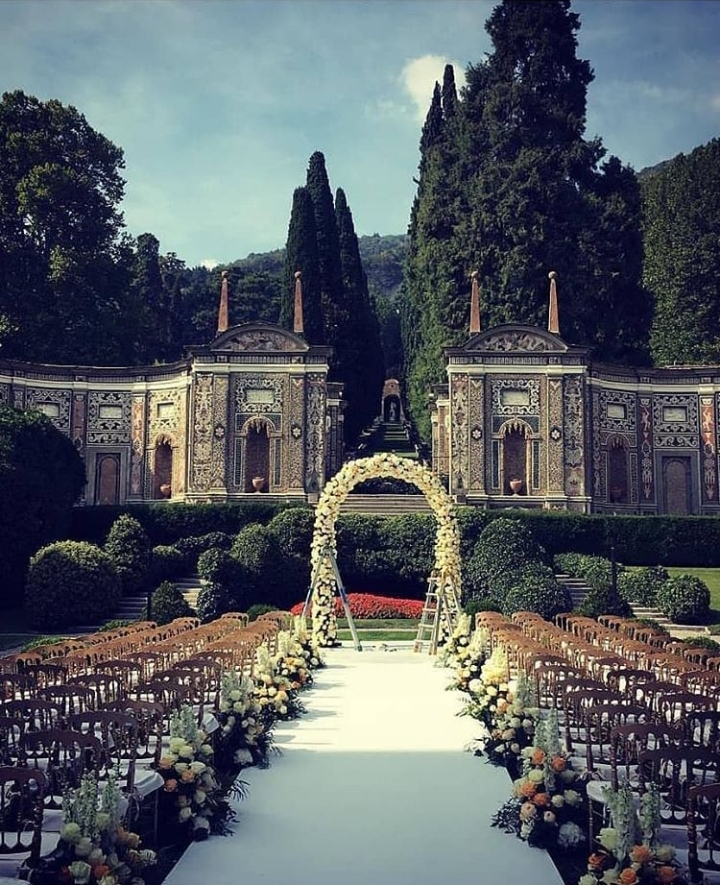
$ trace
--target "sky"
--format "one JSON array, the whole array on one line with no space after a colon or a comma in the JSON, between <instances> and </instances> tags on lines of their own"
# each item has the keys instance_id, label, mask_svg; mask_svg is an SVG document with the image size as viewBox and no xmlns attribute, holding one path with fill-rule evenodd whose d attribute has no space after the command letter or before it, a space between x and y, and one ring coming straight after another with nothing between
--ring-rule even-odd
<instances>
[{"instance_id":1,"label":"sky","mask_svg":"<svg viewBox=\"0 0 720 887\"><path fill-rule=\"evenodd\" d=\"M126 189L122 208L128 232L135 236L150 231L160 240L161 253L174 252L189 265L222 263L284 246L294 189L304 183L309 158L315 150L324 152L331 188L343 187L359 234L405 234L416 186L420 132L435 84L447 62L454 63L458 85L468 64L478 64L492 48L484 27L495 0L28 0L0 0L0 87L75 106L95 128L124 150ZM596 75L588 90L587 137L600 136L607 151L638 170L690 150L720 135L720 8L718 0L574 0L573 9L580 17L578 56L589 60Z\"/></svg>"}]
</instances>

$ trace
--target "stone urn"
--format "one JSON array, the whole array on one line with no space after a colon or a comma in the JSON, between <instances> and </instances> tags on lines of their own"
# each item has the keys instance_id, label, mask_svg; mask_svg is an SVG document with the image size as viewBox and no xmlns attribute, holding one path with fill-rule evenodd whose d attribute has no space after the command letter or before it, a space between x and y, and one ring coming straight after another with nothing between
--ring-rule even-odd
<instances>
[{"instance_id":1,"label":"stone urn","mask_svg":"<svg viewBox=\"0 0 720 887\"><path fill-rule=\"evenodd\" d=\"M519 495L523 485L523 480L519 478L513 478L509 480L509 485L513 495Z\"/></svg>"},{"instance_id":2,"label":"stone urn","mask_svg":"<svg viewBox=\"0 0 720 887\"><path fill-rule=\"evenodd\" d=\"M252 478L252 484L254 492L258 493L262 492L265 482L265 477L261 476L257 476Z\"/></svg>"}]
</instances>

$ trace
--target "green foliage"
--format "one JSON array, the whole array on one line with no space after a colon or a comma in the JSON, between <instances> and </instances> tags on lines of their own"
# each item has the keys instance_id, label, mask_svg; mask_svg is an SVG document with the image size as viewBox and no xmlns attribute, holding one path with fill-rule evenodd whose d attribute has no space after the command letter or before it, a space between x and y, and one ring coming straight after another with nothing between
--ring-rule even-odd
<instances>
[{"instance_id":1,"label":"green foliage","mask_svg":"<svg viewBox=\"0 0 720 887\"><path fill-rule=\"evenodd\" d=\"M314 528L315 514L312 508L303 506L288 509L277 515L269 522L268 529L275 538L281 551L285 554L290 554L309 561Z\"/></svg>"},{"instance_id":2,"label":"green foliage","mask_svg":"<svg viewBox=\"0 0 720 887\"><path fill-rule=\"evenodd\" d=\"M596 588L590 591L581 605L577 608L576 612L581 615L596 619L601 615L614 615L629 618L632 614L629 604L618 594L613 592L611 587L605 588Z\"/></svg>"},{"instance_id":3,"label":"green foliage","mask_svg":"<svg viewBox=\"0 0 720 887\"><path fill-rule=\"evenodd\" d=\"M565 588L559 585L554 576L552 569L542 564L534 563L531 569L519 572L516 581L506 594L503 604L503 612L509 617L515 612L523 610L537 613L545 619L550 620L560 612L568 612L571 608L571 600L569 594Z\"/></svg>"},{"instance_id":4,"label":"green foliage","mask_svg":"<svg viewBox=\"0 0 720 887\"><path fill-rule=\"evenodd\" d=\"M192 571L196 569L198 560L201 554L213 548L229 552L233 544L234 536L226 533L212 532L199 536L192 536L179 539L174 546L180 553L184 561L184 568Z\"/></svg>"},{"instance_id":5,"label":"green foliage","mask_svg":"<svg viewBox=\"0 0 720 887\"><path fill-rule=\"evenodd\" d=\"M718 297L717 268L720 258L720 139L715 139L686 155L680 154L642 182L642 201L645 256L643 273L645 285L655 296L655 311L651 335L652 356L657 365L688 364L711 364L720 362L720 301Z\"/></svg>"},{"instance_id":6,"label":"green foliage","mask_svg":"<svg viewBox=\"0 0 720 887\"><path fill-rule=\"evenodd\" d=\"M122 619L111 619L101 625L98 631L107 631L127 627L134 624L134 620Z\"/></svg>"},{"instance_id":7,"label":"green foliage","mask_svg":"<svg viewBox=\"0 0 720 887\"><path fill-rule=\"evenodd\" d=\"M281 303L280 324L289 329L293 329L294 307L295 273L299 271L301 275L303 302L304 335L309 343L315 345L326 344L326 337L321 292L320 263L318 251L318 241L313 200L307 188L301 187L294 191L285 252L285 269Z\"/></svg>"},{"instance_id":8,"label":"green foliage","mask_svg":"<svg viewBox=\"0 0 720 887\"><path fill-rule=\"evenodd\" d=\"M121 514L111 528L103 549L113 563L121 582L123 594L133 594L143 591L148 580L152 553L151 543L140 522L129 514Z\"/></svg>"},{"instance_id":9,"label":"green foliage","mask_svg":"<svg viewBox=\"0 0 720 887\"><path fill-rule=\"evenodd\" d=\"M707 621L709 616L710 600L710 592L706 584L699 579L689 575L680 575L668 579L657 592L656 599L656 605L672 622L682 624L701 624Z\"/></svg>"},{"instance_id":10,"label":"green foliage","mask_svg":"<svg viewBox=\"0 0 720 887\"><path fill-rule=\"evenodd\" d=\"M681 639L681 642L686 644L690 647L702 647L712 652L714 656L720 655L720 643L704 635L694 635Z\"/></svg>"},{"instance_id":11,"label":"green foliage","mask_svg":"<svg viewBox=\"0 0 720 887\"><path fill-rule=\"evenodd\" d=\"M462 607L464 612L474 620L475 615L480 612L502 612L502 608L493 598L481 598L465 602Z\"/></svg>"},{"instance_id":12,"label":"green foliage","mask_svg":"<svg viewBox=\"0 0 720 887\"><path fill-rule=\"evenodd\" d=\"M554 559L555 566L558 571L584 580L591 590L604 593L612 588L612 565L610 560L599 556L585 555L570 552L556 555ZM623 568L619 565L615 565L618 575Z\"/></svg>"},{"instance_id":13,"label":"green foliage","mask_svg":"<svg viewBox=\"0 0 720 887\"><path fill-rule=\"evenodd\" d=\"M247 613L250 622L257 621L258 617L266 613L274 611L278 609L276 606L264 603L257 603L259 604L254 604L248 608Z\"/></svg>"},{"instance_id":14,"label":"green foliage","mask_svg":"<svg viewBox=\"0 0 720 887\"><path fill-rule=\"evenodd\" d=\"M195 615L192 609L187 603L178 587L171 582L161 582L152 594L151 601L151 612L152 618L158 625L167 624L175 619Z\"/></svg>"},{"instance_id":15,"label":"green foliage","mask_svg":"<svg viewBox=\"0 0 720 887\"><path fill-rule=\"evenodd\" d=\"M210 548L200 554L197 564L197 570L200 577L211 583L224 585L233 595L239 586L245 581L246 574L239 562L230 553L218 548Z\"/></svg>"},{"instance_id":16,"label":"green foliage","mask_svg":"<svg viewBox=\"0 0 720 887\"><path fill-rule=\"evenodd\" d=\"M67 541L54 543L41 549L30 561L26 590L26 606L31 624L36 629L57 629L76 624L86 624L98 621L110 615L118 606L121 594L121 584L112 560L103 550L88 543Z\"/></svg>"},{"instance_id":17,"label":"green foliage","mask_svg":"<svg viewBox=\"0 0 720 887\"><path fill-rule=\"evenodd\" d=\"M286 564L297 562L285 559L275 536L268 528L258 524L251 524L243 529L236 537L231 552L244 571L248 589L246 597L247 603L243 610L252 604L262 601L274 604L277 609L289 609L298 599L298 591L301 597L307 592L308 585L301 578L287 574Z\"/></svg>"},{"instance_id":18,"label":"green foliage","mask_svg":"<svg viewBox=\"0 0 720 887\"><path fill-rule=\"evenodd\" d=\"M482 532L476 545L473 557L477 559L478 566L490 575L496 574L530 561L544 561L546 554L537 543L531 531L519 521L502 517L492 521Z\"/></svg>"},{"instance_id":19,"label":"green foliage","mask_svg":"<svg viewBox=\"0 0 720 887\"><path fill-rule=\"evenodd\" d=\"M214 582L210 582L202 587L198 595L197 604L197 615L203 624L218 618L225 612L232 612L242 610L236 604L236 599L225 585Z\"/></svg>"},{"instance_id":20,"label":"green foliage","mask_svg":"<svg viewBox=\"0 0 720 887\"><path fill-rule=\"evenodd\" d=\"M30 652L41 646L56 644L66 639L66 635L42 635L34 638L22 647L22 652Z\"/></svg>"},{"instance_id":21,"label":"green foliage","mask_svg":"<svg viewBox=\"0 0 720 887\"><path fill-rule=\"evenodd\" d=\"M188 559L178 547L162 545L153 547L151 556L150 575L150 581L154 584L179 577L187 567Z\"/></svg>"},{"instance_id":22,"label":"green foliage","mask_svg":"<svg viewBox=\"0 0 720 887\"><path fill-rule=\"evenodd\" d=\"M442 91L436 86L420 142L419 186L410 217L402 322L409 409L423 436L430 435L426 399L432 385L446 381L443 346L460 344L467 339L471 271L480 271L484 329L504 322L542 325L547 314L547 274L552 268L559 273L561 329L569 341L593 345L600 359L646 361L647 331L651 308L650 296L641 288L642 252L639 187L634 172L612 157L601 164L605 151L599 139L585 139L586 91L593 77L589 63L576 57L579 20L567 1L524 4L505 0L496 6L486 26L494 47L485 60L467 68L465 87L458 101L451 70L445 74Z\"/></svg>"},{"instance_id":23,"label":"green foliage","mask_svg":"<svg viewBox=\"0 0 720 887\"><path fill-rule=\"evenodd\" d=\"M654 607L658 591L669 578L668 572L662 567L650 567L637 570L629 570L620 574L618 578L618 591L622 598L631 603L636 603L645 607Z\"/></svg>"},{"instance_id":24,"label":"green foliage","mask_svg":"<svg viewBox=\"0 0 720 887\"><path fill-rule=\"evenodd\" d=\"M42 546L66 535L71 517L71 507L79 496L85 483L84 466L72 442L43 415L32 411L24 412L0 405L0 535L3 541L3 551L0 590L0 609L16 604L22 595L26 569L30 556Z\"/></svg>"}]
</instances>

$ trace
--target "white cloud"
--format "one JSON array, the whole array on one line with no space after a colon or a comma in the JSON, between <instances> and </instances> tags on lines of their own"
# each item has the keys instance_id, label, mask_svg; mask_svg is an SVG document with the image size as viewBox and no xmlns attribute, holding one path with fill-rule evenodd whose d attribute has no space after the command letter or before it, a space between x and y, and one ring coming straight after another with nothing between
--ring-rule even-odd
<instances>
[{"instance_id":1,"label":"white cloud","mask_svg":"<svg viewBox=\"0 0 720 887\"><path fill-rule=\"evenodd\" d=\"M428 54L408 61L404 66L400 75L400 81L415 106L415 116L421 123L425 119L432 97L435 81L442 84L444 69L447 64L453 64L456 84L458 92L465 82L464 68L459 62L437 55Z\"/></svg>"},{"instance_id":2,"label":"white cloud","mask_svg":"<svg viewBox=\"0 0 720 887\"><path fill-rule=\"evenodd\" d=\"M710 102L710 106L715 110L720 111L720 92L711 97Z\"/></svg>"},{"instance_id":3,"label":"white cloud","mask_svg":"<svg viewBox=\"0 0 720 887\"><path fill-rule=\"evenodd\" d=\"M205 258L207 259L202 259L199 263L200 266L208 270L212 270L219 264L217 260L213 258Z\"/></svg>"}]
</instances>

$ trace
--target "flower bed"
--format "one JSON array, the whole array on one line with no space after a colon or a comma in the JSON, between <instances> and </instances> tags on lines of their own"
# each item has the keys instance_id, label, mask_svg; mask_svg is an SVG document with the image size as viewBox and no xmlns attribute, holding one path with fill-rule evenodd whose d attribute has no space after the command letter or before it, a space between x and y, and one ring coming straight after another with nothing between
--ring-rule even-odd
<instances>
[{"instance_id":1,"label":"flower bed","mask_svg":"<svg viewBox=\"0 0 720 887\"><path fill-rule=\"evenodd\" d=\"M423 601L390 598L371 594L357 593L350 593L347 595L351 613L355 619L394 619L403 618L419 620L422 613ZM336 596L335 601L335 618L341 618L345 615L342 600ZM295 615L301 615L304 603L298 603L292 607L291 612Z\"/></svg>"}]
</instances>

